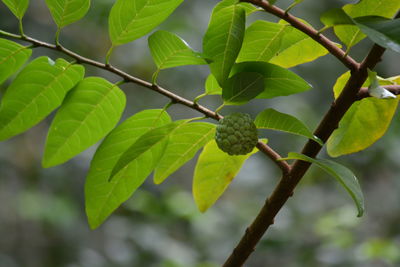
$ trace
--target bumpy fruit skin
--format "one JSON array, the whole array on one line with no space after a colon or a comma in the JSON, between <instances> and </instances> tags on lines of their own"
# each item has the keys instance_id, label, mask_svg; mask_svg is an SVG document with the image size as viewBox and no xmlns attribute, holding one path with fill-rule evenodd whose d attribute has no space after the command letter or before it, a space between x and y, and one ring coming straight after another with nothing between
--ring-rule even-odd
<instances>
[{"instance_id":1,"label":"bumpy fruit skin","mask_svg":"<svg viewBox=\"0 0 400 267\"><path fill-rule=\"evenodd\" d=\"M249 153L253 150L256 145L258 141L257 129L253 121L249 115L244 113L234 113L227 116L220 120L216 130L216 134L215 139L218 146L221 150L231 155L245 155Z\"/></svg>"}]
</instances>

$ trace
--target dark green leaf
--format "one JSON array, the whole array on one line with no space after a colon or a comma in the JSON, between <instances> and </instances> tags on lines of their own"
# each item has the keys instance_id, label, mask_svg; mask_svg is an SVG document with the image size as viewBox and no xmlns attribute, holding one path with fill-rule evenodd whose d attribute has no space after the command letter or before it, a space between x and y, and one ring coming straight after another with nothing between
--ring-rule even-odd
<instances>
[{"instance_id":1,"label":"dark green leaf","mask_svg":"<svg viewBox=\"0 0 400 267\"><path fill-rule=\"evenodd\" d=\"M324 143L312 133L305 124L296 118L290 115L283 113L277 111L273 109L267 109L262 112L258 114L255 120L255 125L256 123L257 128L264 129L271 129L290 133L302 136L304 136L317 142L321 145Z\"/></svg>"},{"instance_id":2,"label":"dark green leaf","mask_svg":"<svg viewBox=\"0 0 400 267\"><path fill-rule=\"evenodd\" d=\"M350 170L344 166L333 161L324 159L319 159L311 158L305 155L296 153L294 152L290 152L287 158L281 160L296 159L316 164L319 167L334 177L346 190L350 195L354 201L357 207L358 211L358 217L362 216L364 212L364 199L361 188L359 184L358 180L354 174Z\"/></svg>"},{"instance_id":3,"label":"dark green leaf","mask_svg":"<svg viewBox=\"0 0 400 267\"><path fill-rule=\"evenodd\" d=\"M59 28L62 28L83 18L89 9L90 5L90 0L46 0L46 3L54 20Z\"/></svg>"},{"instance_id":4,"label":"dark green leaf","mask_svg":"<svg viewBox=\"0 0 400 267\"><path fill-rule=\"evenodd\" d=\"M211 72L215 77L221 86L228 78L232 67L239 53L243 40L245 28L245 12L243 8L238 5L233 5L221 8L220 6L224 2L222 2L216 6L212 14L208 28L203 40L203 50L206 58L211 60L210 66Z\"/></svg>"},{"instance_id":5,"label":"dark green leaf","mask_svg":"<svg viewBox=\"0 0 400 267\"><path fill-rule=\"evenodd\" d=\"M48 115L61 104L67 92L75 86L84 77L84 70L83 66L71 64L62 59L58 59L55 63L46 57L40 57L31 62L29 65L22 70L7 90L2 100L0 111L0 140L4 140L23 132L35 125Z\"/></svg>"},{"instance_id":6,"label":"dark green leaf","mask_svg":"<svg viewBox=\"0 0 400 267\"><path fill-rule=\"evenodd\" d=\"M396 14L400 7L400 0L364 0L358 2L354 4L348 4L343 7L343 9L351 18L366 16L380 16L388 18L392 18ZM349 48L353 46L363 39L365 36L358 27L349 25L339 25L334 27L335 33L344 44Z\"/></svg>"},{"instance_id":7,"label":"dark green leaf","mask_svg":"<svg viewBox=\"0 0 400 267\"><path fill-rule=\"evenodd\" d=\"M215 126L214 124L199 122L193 123L185 123L180 125L171 133L167 147L161 160L157 166L154 173L154 182L158 184L162 183L166 178L177 170L188 161L193 158L199 149L200 149L214 137L215 133Z\"/></svg>"},{"instance_id":8,"label":"dark green leaf","mask_svg":"<svg viewBox=\"0 0 400 267\"><path fill-rule=\"evenodd\" d=\"M51 125L46 142L43 160L42 164L45 168L54 166L65 162L99 141L113 129L119 120L124 109L126 100L124 93L116 86L101 78L95 77L91 77L83 80L68 94L62 106L56 115Z\"/></svg>"},{"instance_id":9,"label":"dark green leaf","mask_svg":"<svg viewBox=\"0 0 400 267\"><path fill-rule=\"evenodd\" d=\"M269 63L263 62L244 62L236 64L232 70L232 75L242 72L255 72L263 75L264 79L264 89L262 93L257 96L257 98L271 98L279 96L284 96L292 94L298 93L309 90L312 86L309 84L300 77L294 73L284 68Z\"/></svg>"},{"instance_id":10,"label":"dark green leaf","mask_svg":"<svg viewBox=\"0 0 400 267\"><path fill-rule=\"evenodd\" d=\"M5 39L0 39L0 84L1 84L12 75L19 70L22 66L30 57L32 53L32 50L26 47Z\"/></svg>"},{"instance_id":11,"label":"dark green leaf","mask_svg":"<svg viewBox=\"0 0 400 267\"><path fill-rule=\"evenodd\" d=\"M264 87L264 76L258 73L254 72L239 72L227 80L223 88L222 97L225 104L232 105L240 105L246 103L252 99L253 99L263 91Z\"/></svg>"},{"instance_id":12,"label":"dark green leaf","mask_svg":"<svg viewBox=\"0 0 400 267\"><path fill-rule=\"evenodd\" d=\"M157 163L158 154L153 158L153 152L147 152L136 165L133 165L124 172L130 177L114 177L110 182L109 180L113 168L121 156L130 146L136 142L138 138L147 132L151 129L167 124L171 121L170 116L164 111L159 109L157 110L144 110L127 119L113 130L105 139L98 148L92 160L85 186L85 193L86 211L89 223L92 228L96 228L117 208L132 195L154 168Z\"/></svg>"},{"instance_id":13,"label":"dark green leaf","mask_svg":"<svg viewBox=\"0 0 400 267\"><path fill-rule=\"evenodd\" d=\"M135 40L147 34L169 17L172 13L184 0L117 0L117 1L112 8L109 18L109 32L111 40L114 46L125 44Z\"/></svg>"},{"instance_id":14,"label":"dark green leaf","mask_svg":"<svg viewBox=\"0 0 400 267\"><path fill-rule=\"evenodd\" d=\"M354 18L354 20L363 33L367 35L371 40L381 46L392 50L396 52L400 53L400 19L395 19L393 20L380 17L370 16L365 17Z\"/></svg>"},{"instance_id":15,"label":"dark green leaf","mask_svg":"<svg viewBox=\"0 0 400 267\"><path fill-rule=\"evenodd\" d=\"M156 64L158 69L163 69L187 65L198 65L207 64L203 58L196 52L191 49L186 42L176 35L172 33L165 31L160 31L155 32L149 37L148 42L151 54Z\"/></svg>"}]
</instances>

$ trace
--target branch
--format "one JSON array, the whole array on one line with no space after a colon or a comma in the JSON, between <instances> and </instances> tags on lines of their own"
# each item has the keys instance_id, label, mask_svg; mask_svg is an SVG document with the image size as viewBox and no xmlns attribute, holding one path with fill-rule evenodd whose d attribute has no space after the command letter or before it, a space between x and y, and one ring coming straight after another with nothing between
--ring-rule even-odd
<instances>
[{"instance_id":1,"label":"branch","mask_svg":"<svg viewBox=\"0 0 400 267\"><path fill-rule=\"evenodd\" d=\"M7 32L0 30L0 35L28 42L32 44L36 47L42 47L57 51L69 56L74 59L79 63L88 64L115 74L122 78L127 82L135 83L165 96L175 103L181 104L199 112L210 118L218 121L224 117L221 115L201 105L175 94L168 90L158 85L142 80L108 64L103 63L84 57L60 45L56 45L44 42L25 35L23 36ZM281 156L269 146L259 141L257 145L257 148L270 158L282 171L284 173L288 173L290 169L289 164L285 161L280 161Z\"/></svg>"},{"instance_id":2,"label":"branch","mask_svg":"<svg viewBox=\"0 0 400 267\"><path fill-rule=\"evenodd\" d=\"M267 230L274 222L274 218L286 202L293 194L295 188L300 181L311 164L304 161L297 160L292 166L290 172L283 176L271 195L266 200L264 205L251 225L247 228L245 233L238 244L224 264L223 267L237 267L242 266L249 256L254 250L257 244ZM353 71L351 76L341 94L325 115L314 133L318 137L325 142L336 128L339 122L349 108L357 99L357 95L362 85L368 77L367 69L373 69L380 59L385 49L375 44L369 54L356 70ZM314 158L319 153L322 147L316 141L308 140L301 153Z\"/></svg>"},{"instance_id":3,"label":"branch","mask_svg":"<svg viewBox=\"0 0 400 267\"><path fill-rule=\"evenodd\" d=\"M328 50L331 54L337 58L349 69L353 71L359 68L359 64L352 58L345 53L342 49L337 46L338 45L317 31L317 30L301 21L296 17L275 6L270 4L266 1L258 0L240 0L243 2L247 2L262 8L267 12L272 14L288 22L290 25L306 34Z\"/></svg>"}]
</instances>

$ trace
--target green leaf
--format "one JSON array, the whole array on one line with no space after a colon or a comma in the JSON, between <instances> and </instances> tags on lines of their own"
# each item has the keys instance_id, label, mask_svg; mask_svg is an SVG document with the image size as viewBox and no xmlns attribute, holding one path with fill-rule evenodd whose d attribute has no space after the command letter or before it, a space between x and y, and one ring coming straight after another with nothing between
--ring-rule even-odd
<instances>
[{"instance_id":1,"label":"green leaf","mask_svg":"<svg viewBox=\"0 0 400 267\"><path fill-rule=\"evenodd\" d=\"M327 149L329 156L336 157L343 155L357 152L365 149L370 146L383 136L389 126L398 105L398 99L381 99L370 97L368 97L354 103L346 113L340 122L338 127L329 138L327 144Z\"/></svg>"},{"instance_id":2,"label":"green leaf","mask_svg":"<svg viewBox=\"0 0 400 267\"><path fill-rule=\"evenodd\" d=\"M392 50L400 54L400 19L395 19L393 20L380 17L372 16L368 16L364 17L355 18L354 20L363 33L367 35L371 40L381 46Z\"/></svg>"},{"instance_id":3,"label":"green leaf","mask_svg":"<svg viewBox=\"0 0 400 267\"><path fill-rule=\"evenodd\" d=\"M142 136L132 145L124 152L114 167L111 174L112 179L116 176L124 176L123 180L124 179L129 179L129 174L126 174L126 170L130 168L132 165L136 166L140 166L139 162L141 162L144 156L151 153L158 163L161 158L168 143L168 140L171 134L180 124L184 123L184 121L176 121L160 127L151 130L146 133ZM155 164L154 168L157 166Z\"/></svg>"},{"instance_id":4,"label":"green leaf","mask_svg":"<svg viewBox=\"0 0 400 267\"><path fill-rule=\"evenodd\" d=\"M251 153L245 155L235 156L231 156L219 149L214 139L212 140L204 148L199 157L194 171L193 190L193 196L198 208L202 212L204 212L215 203L235 177L240 170L243 164L250 156L258 151L256 147Z\"/></svg>"},{"instance_id":5,"label":"green leaf","mask_svg":"<svg viewBox=\"0 0 400 267\"><path fill-rule=\"evenodd\" d=\"M364 199L362 191L359 183L356 177L349 169L342 165L330 160L323 159L319 159L311 158L305 155L296 153L294 152L290 152L287 158L284 158L281 160L296 159L316 164L319 167L328 173L336 179L345 189L350 195L354 201L358 210L358 217L362 216L364 212Z\"/></svg>"},{"instance_id":6,"label":"green leaf","mask_svg":"<svg viewBox=\"0 0 400 267\"><path fill-rule=\"evenodd\" d=\"M213 75L211 73L207 78L205 85L205 90L206 94L211 95L221 95L222 93L222 89L219 85L217 81Z\"/></svg>"},{"instance_id":7,"label":"green leaf","mask_svg":"<svg viewBox=\"0 0 400 267\"><path fill-rule=\"evenodd\" d=\"M241 7L245 10L247 16L259 10L258 8L253 5L249 3L241 2L238 0L223 0L222 2L221 0L215 8L214 11L215 12L223 8L234 5L237 5Z\"/></svg>"},{"instance_id":8,"label":"green leaf","mask_svg":"<svg viewBox=\"0 0 400 267\"><path fill-rule=\"evenodd\" d=\"M232 71L232 75L242 72L255 72L260 74L264 76L264 89L262 93L256 97L262 99L271 98L279 96L284 96L298 93L306 91L310 89L311 85L309 84L300 77L294 73L284 68L269 63L263 62L243 62L235 65Z\"/></svg>"},{"instance_id":9,"label":"green leaf","mask_svg":"<svg viewBox=\"0 0 400 267\"><path fill-rule=\"evenodd\" d=\"M226 81L223 88L222 97L224 101L224 104L231 105L240 105L246 103L252 99L253 99L263 91L264 87L264 76L258 73L254 72L239 72L234 75Z\"/></svg>"},{"instance_id":10,"label":"green leaf","mask_svg":"<svg viewBox=\"0 0 400 267\"><path fill-rule=\"evenodd\" d=\"M344 87L351 76L350 71L348 71L339 76L333 88L334 98L337 99L341 93L343 91Z\"/></svg>"},{"instance_id":11,"label":"green leaf","mask_svg":"<svg viewBox=\"0 0 400 267\"><path fill-rule=\"evenodd\" d=\"M198 65L207 64L200 54L194 51L190 48L186 42L176 35L172 33L165 31L160 31L155 32L149 37L148 42L151 54L156 64L158 69L163 69L187 65Z\"/></svg>"},{"instance_id":12,"label":"green leaf","mask_svg":"<svg viewBox=\"0 0 400 267\"><path fill-rule=\"evenodd\" d=\"M323 142L311 132L305 124L296 118L290 115L283 113L277 111L273 109L267 109L262 112L258 114L255 120L255 124L257 128L264 129L271 129L290 133L306 137L315 141L323 147Z\"/></svg>"},{"instance_id":13,"label":"green leaf","mask_svg":"<svg viewBox=\"0 0 400 267\"><path fill-rule=\"evenodd\" d=\"M23 17L29 5L29 0L2 0L2 1L11 11L17 18L21 20Z\"/></svg>"},{"instance_id":14,"label":"green leaf","mask_svg":"<svg viewBox=\"0 0 400 267\"><path fill-rule=\"evenodd\" d=\"M343 73L337 80L333 88L334 95L335 99L339 97L340 94L344 88L345 84L346 84L350 77L350 71L346 71L348 72ZM388 85L395 84L396 82L396 77L393 77L385 79L380 77L377 77L379 85ZM367 79L362 86L363 87L369 87L370 85L370 79Z\"/></svg>"},{"instance_id":15,"label":"green leaf","mask_svg":"<svg viewBox=\"0 0 400 267\"><path fill-rule=\"evenodd\" d=\"M334 8L327 11L322 14L320 18L321 21L325 26L330 27L338 25L350 25L354 24L353 20L345 13L343 9L338 8Z\"/></svg>"},{"instance_id":16,"label":"green leaf","mask_svg":"<svg viewBox=\"0 0 400 267\"><path fill-rule=\"evenodd\" d=\"M152 156L151 152L147 152L141 159L141 165L133 165L124 173L131 174L129 178L123 177L122 179L115 177L110 182L111 171L121 156L130 146L136 142L138 138L147 132L151 129L167 124L171 121L170 116L164 111L159 109L157 110L144 110L127 119L113 130L105 139L98 148L92 160L85 186L85 195L86 211L89 223L92 229L96 228L117 208L132 195L135 190L140 186L142 181L150 174L157 162Z\"/></svg>"},{"instance_id":17,"label":"green leaf","mask_svg":"<svg viewBox=\"0 0 400 267\"><path fill-rule=\"evenodd\" d=\"M365 0L357 2L356 4L348 4L343 7L343 9L348 15L352 17L373 16L380 16L388 18L392 18L400 8L400 0L382 0L378 1L374 0ZM340 25L334 27L335 33L342 42L349 48L353 46L363 39L365 38L365 36L358 27L349 25Z\"/></svg>"},{"instance_id":18,"label":"green leaf","mask_svg":"<svg viewBox=\"0 0 400 267\"><path fill-rule=\"evenodd\" d=\"M333 88L334 96L335 99L338 98L345 86L351 75L349 70L348 72L343 73L337 80ZM363 87L367 87L369 84L369 80L368 80L364 82Z\"/></svg>"},{"instance_id":19,"label":"green leaf","mask_svg":"<svg viewBox=\"0 0 400 267\"><path fill-rule=\"evenodd\" d=\"M46 0L46 3L54 20L59 28L62 28L83 18L89 9L90 7L90 0Z\"/></svg>"},{"instance_id":20,"label":"green leaf","mask_svg":"<svg viewBox=\"0 0 400 267\"><path fill-rule=\"evenodd\" d=\"M329 53L326 49L314 40L304 33L296 29L291 26L287 26L281 42L281 46L279 52L275 56L271 58L269 62L280 66L285 68L289 68L305 63L313 61L316 59ZM281 21L280 24L286 24L286 22ZM305 21L304 23L308 25Z\"/></svg>"},{"instance_id":21,"label":"green leaf","mask_svg":"<svg viewBox=\"0 0 400 267\"><path fill-rule=\"evenodd\" d=\"M24 63L29 59L32 53L32 50L26 47L5 39L0 38L0 84L1 84L21 68Z\"/></svg>"},{"instance_id":22,"label":"green leaf","mask_svg":"<svg viewBox=\"0 0 400 267\"><path fill-rule=\"evenodd\" d=\"M67 96L62 106L57 113L51 125L46 142L42 165L46 168L58 165L67 161L97 142L110 132L115 126L119 120L124 109L126 101L124 93L115 85L101 78L95 77L89 77L80 82Z\"/></svg>"},{"instance_id":23,"label":"green leaf","mask_svg":"<svg viewBox=\"0 0 400 267\"><path fill-rule=\"evenodd\" d=\"M219 6L224 2L222 2L216 6L213 11L208 28L203 40L203 51L207 59L211 60L210 66L211 72L215 77L220 85L223 85L228 78L232 67L240 51L245 31L245 10L238 5L234 5L222 8Z\"/></svg>"},{"instance_id":24,"label":"green leaf","mask_svg":"<svg viewBox=\"0 0 400 267\"><path fill-rule=\"evenodd\" d=\"M33 61L21 71L7 90L2 100L0 108L0 140L4 140L16 135L30 128L38 123L42 120L61 104L67 92L75 86L84 77L84 70L83 66L71 64L62 59L58 59L54 64L48 57L40 57Z\"/></svg>"},{"instance_id":25,"label":"green leaf","mask_svg":"<svg viewBox=\"0 0 400 267\"><path fill-rule=\"evenodd\" d=\"M280 49L283 36L288 33L287 29L288 25L284 25L265 21L258 20L252 24L246 29L243 44L240 53L238 57L237 62L251 61L263 61L268 62Z\"/></svg>"},{"instance_id":26,"label":"green leaf","mask_svg":"<svg viewBox=\"0 0 400 267\"><path fill-rule=\"evenodd\" d=\"M169 17L172 13L184 0L117 0L111 10L109 18L109 32L112 43L115 46L125 44L135 40L147 34Z\"/></svg>"},{"instance_id":27,"label":"green leaf","mask_svg":"<svg viewBox=\"0 0 400 267\"><path fill-rule=\"evenodd\" d=\"M157 166L154 173L154 182L158 184L162 183L166 178L177 170L187 162L194 157L198 150L200 149L214 137L215 133L215 126L214 124L199 122L193 123L185 123L180 125L171 133L167 147L161 160Z\"/></svg>"}]
</instances>

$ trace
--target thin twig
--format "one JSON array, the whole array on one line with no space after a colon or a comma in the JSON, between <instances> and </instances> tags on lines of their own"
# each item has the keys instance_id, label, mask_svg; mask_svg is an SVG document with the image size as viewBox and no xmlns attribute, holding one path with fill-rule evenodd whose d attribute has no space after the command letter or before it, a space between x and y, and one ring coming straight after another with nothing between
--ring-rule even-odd
<instances>
[{"instance_id":1,"label":"thin twig","mask_svg":"<svg viewBox=\"0 0 400 267\"><path fill-rule=\"evenodd\" d=\"M207 117L218 121L223 117L219 114L195 102L194 102L175 94L168 90L162 87L133 76L113 66L96 61L82 56L60 45L56 45L41 41L28 36L23 36L7 32L0 30L0 35L28 42L32 44L36 47L42 47L57 51L69 56L74 59L79 63L88 64L115 74L124 79L124 81L134 83L156 92L165 96L172 100L175 103L181 104L199 112L203 114ZM289 166L287 162L277 160L282 157L269 146L260 141L257 145L258 149L266 155L286 174L289 170Z\"/></svg>"},{"instance_id":2,"label":"thin twig","mask_svg":"<svg viewBox=\"0 0 400 267\"><path fill-rule=\"evenodd\" d=\"M296 17L274 5L269 4L267 1L257 0L240 0L243 2L247 2L255 5L262 8L267 12L272 14L288 22L292 26L306 34L327 49L331 54L337 58L349 69L353 71L359 68L359 64L352 58L348 55L332 41L323 35L318 32L317 30L301 21Z\"/></svg>"}]
</instances>

